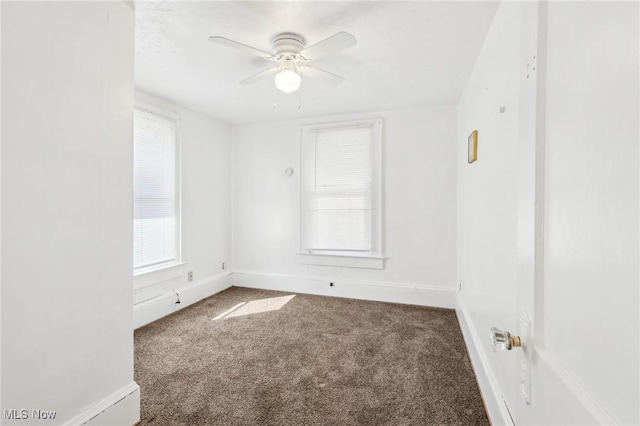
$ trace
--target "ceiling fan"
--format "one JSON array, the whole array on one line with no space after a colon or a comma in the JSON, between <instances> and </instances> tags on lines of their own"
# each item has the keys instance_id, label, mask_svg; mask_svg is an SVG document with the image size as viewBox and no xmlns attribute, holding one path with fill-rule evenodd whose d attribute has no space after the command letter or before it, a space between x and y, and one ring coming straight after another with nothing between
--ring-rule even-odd
<instances>
[{"instance_id":1,"label":"ceiling fan","mask_svg":"<svg viewBox=\"0 0 640 426\"><path fill-rule=\"evenodd\" d=\"M240 84L250 84L270 75L275 75L275 84L278 89L286 93L290 93L299 89L301 82L301 76L313 78L332 84L341 83L343 77L310 65L312 61L321 57L332 54L356 45L357 41L355 37L349 33L343 31L335 34L310 46L305 48L305 39L297 33L286 32L277 34L272 40L272 53L220 36L211 36L208 40L214 43L251 53L268 61L276 62L275 64L241 81Z\"/></svg>"}]
</instances>

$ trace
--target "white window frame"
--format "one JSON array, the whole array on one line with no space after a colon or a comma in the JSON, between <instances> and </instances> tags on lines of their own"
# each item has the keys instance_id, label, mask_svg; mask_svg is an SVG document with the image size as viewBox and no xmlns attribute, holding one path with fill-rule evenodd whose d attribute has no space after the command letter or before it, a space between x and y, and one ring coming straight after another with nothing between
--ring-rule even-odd
<instances>
[{"instance_id":1,"label":"white window frame","mask_svg":"<svg viewBox=\"0 0 640 426\"><path fill-rule=\"evenodd\" d=\"M342 122L311 124L302 126L300 136L300 195L299 218L300 222L298 262L302 264L377 269L384 269L383 213L384 212L382 148L383 142L383 120L379 118ZM305 222L305 200L304 175L305 171L304 146L311 134L322 131L353 128L354 127L371 127L373 131L372 148L372 186L371 191L373 210L372 208L371 227L370 233L371 239L371 249L370 253L355 254L341 253L335 254L324 252L310 252L305 249Z\"/></svg>"},{"instance_id":2,"label":"white window frame","mask_svg":"<svg viewBox=\"0 0 640 426\"><path fill-rule=\"evenodd\" d=\"M154 277L160 273L165 274L160 271L167 270L167 273L172 274L171 270L184 265L182 258L182 174L181 170L182 144L182 117L176 113L148 104L136 101L134 105L134 110L138 110L169 119L175 122L176 127L175 152L175 183L176 213L175 245L176 251L175 260L144 268L133 269L133 277L141 277L148 274ZM138 282L133 288L144 287Z\"/></svg>"}]
</instances>

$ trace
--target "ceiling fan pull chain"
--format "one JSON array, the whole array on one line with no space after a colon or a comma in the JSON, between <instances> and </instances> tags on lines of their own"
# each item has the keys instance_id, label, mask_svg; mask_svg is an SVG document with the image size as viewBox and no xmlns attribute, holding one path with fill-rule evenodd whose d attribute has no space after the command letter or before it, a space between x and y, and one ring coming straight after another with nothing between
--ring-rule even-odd
<instances>
[{"instance_id":1,"label":"ceiling fan pull chain","mask_svg":"<svg viewBox=\"0 0 640 426\"><path fill-rule=\"evenodd\" d=\"M275 85L273 87L273 108L277 108L277 93L278 91Z\"/></svg>"}]
</instances>

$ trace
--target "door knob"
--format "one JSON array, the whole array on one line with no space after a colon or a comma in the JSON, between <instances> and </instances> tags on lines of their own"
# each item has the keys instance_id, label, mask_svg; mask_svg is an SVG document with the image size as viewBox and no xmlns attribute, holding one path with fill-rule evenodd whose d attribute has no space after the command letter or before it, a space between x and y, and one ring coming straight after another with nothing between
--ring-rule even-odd
<instances>
[{"instance_id":1,"label":"door knob","mask_svg":"<svg viewBox=\"0 0 640 426\"><path fill-rule=\"evenodd\" d=\"M495 327L491 327L491 340L494 352L501 350L510 350L514 347L521 347L522 343L520 337L513 335L509 332L500 330Z\"/></svg>"}]
</instances>

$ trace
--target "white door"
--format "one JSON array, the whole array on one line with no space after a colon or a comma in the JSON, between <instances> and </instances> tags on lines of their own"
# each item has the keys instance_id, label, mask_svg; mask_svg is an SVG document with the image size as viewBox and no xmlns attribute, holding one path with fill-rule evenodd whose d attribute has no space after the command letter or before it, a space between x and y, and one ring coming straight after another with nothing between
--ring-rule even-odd
<instances>
[{"instance_id":1,"label":"white door","mask_svg":"<svg viewBox=\"0 0 640 426\"><path fill-rule=\"evenodd\" d=\"M525 348L515 350L517 391L507 385L504 397L515 424L640 424L639 287L640 177L638 172L640 136L639 81L639 51L640 11L637 2L531 2L523 5L522 26L522 71L520 89L518 157L518 315L516 333L522 337Z\"/></svg>"}]
</instances>

